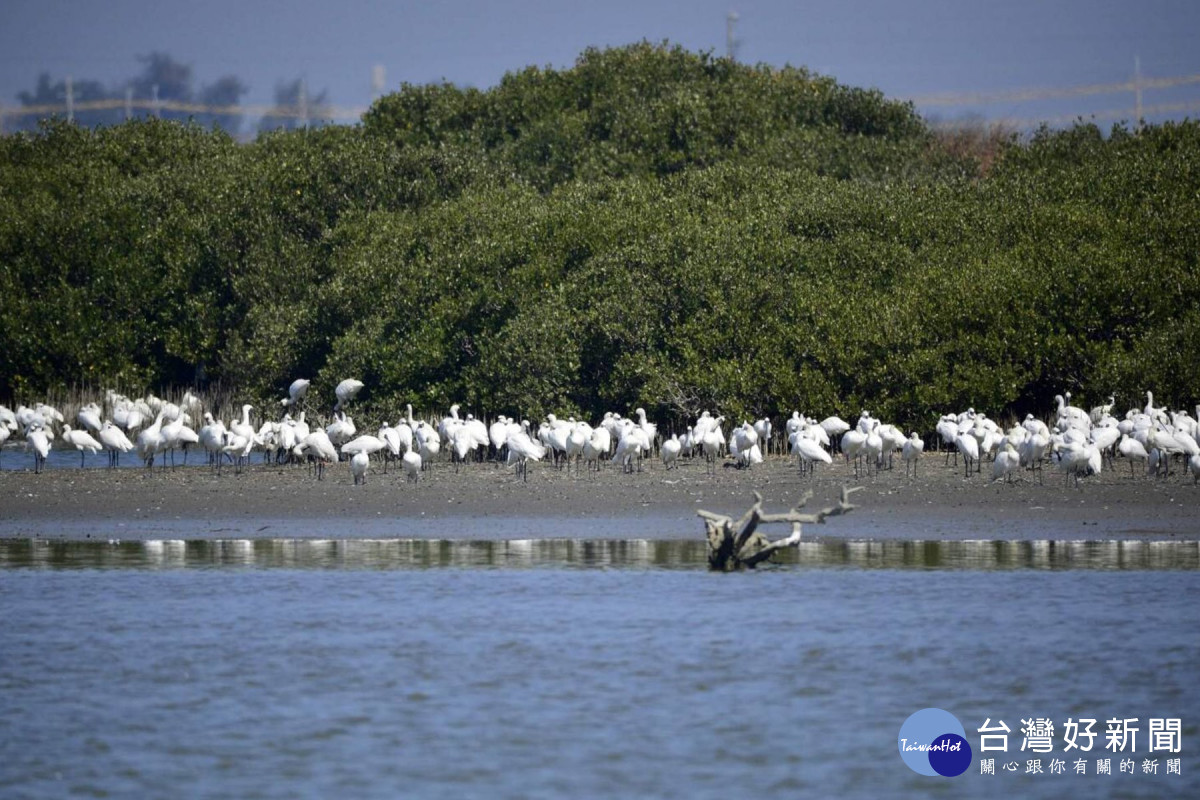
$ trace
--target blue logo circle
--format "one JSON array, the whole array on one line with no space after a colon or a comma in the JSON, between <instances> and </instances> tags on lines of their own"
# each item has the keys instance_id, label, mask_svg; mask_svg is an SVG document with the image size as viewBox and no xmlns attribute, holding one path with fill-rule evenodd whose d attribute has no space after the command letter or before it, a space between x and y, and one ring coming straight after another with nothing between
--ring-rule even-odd
<instances>
[{"instance_id":1,"label":"blue logo circle","mask_svg":"<svg viewBox=\"0 0 1200 800\"><path fill-rule=\"evenodd\" d=\"M921 775L953 777L962 774L971 766L973 756L971 748L965 737L965 730L956 717L944 710L930 707L911 714L901 727L898 739L898 746L901 757L909 768Z\"/></svg>"}]
</instances>

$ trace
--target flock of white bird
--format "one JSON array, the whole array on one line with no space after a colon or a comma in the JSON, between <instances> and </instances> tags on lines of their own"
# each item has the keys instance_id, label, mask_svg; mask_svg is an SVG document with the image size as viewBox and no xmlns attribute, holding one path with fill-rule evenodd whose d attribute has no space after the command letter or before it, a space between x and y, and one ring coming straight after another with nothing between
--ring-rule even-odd
<instances>
[{"instance_id":1,"label":"flock of white bird","mask_svg":"<svg viewBox=\"0 0 1200 800\"><path fill-rule=\"evenodd\" d=\"M637 472L656 451L667 469L677 468L682 458L703 457L711 474L725 458L746 469L762 462L773 441L773 424L766 418L725 429L725 417L703 412L688 429L664 439L640 407L631 418L610 412L596 425L549 415L534 429L529 422L499 416L489 425L469 414L460 418L457 404L440 420L415 419L411 404L395 426L384 422L375 434L360 434L347 409L364 385L351 378L337 385L332 417L326 426L309 426L304 408L310 382L301 378L290 385L280 419L251 424L252 405L241 406L241 416L226 423L204 410L202 398L188 391L177 404L152 396L135 400L109 390L102 403L90 402L77 411L74 428L57 409L42 403L10 409L0 404L0 447L17 435L34 454L34 472L41 473L52 445L78 450L84 467L87 454L107 453L109 467L117 467L121 454L133 451L147 467L173 461L179 449L185 464L189 447L204 450L210 466L220 473L227 463L240 473L257 451L264 461L308 463L320 480L327 465L346 459L354 484L365 483L374 457L386 469L397 462L410 481L417 481L445 449L455 468L489 454L513 467L517 476L527 481L529 462L550 458L559 467L600 470L604 463L619 464L624 472ZM1144 408L1128 410L1120 420L1112 416L1114 400L1087 411L1070 405L1070 393L1057 397L1051 423L1029 416L1006 430L975 409L942 416L935 427L947 457L963 458L964 478L981 472L984 458L990 458L992 479L1011 482L1022 469L1040 472L1048 461L1073 481L1114 467L1117 454L1129 460L1131 477L1140 463L1146 476L1168 477L1173 459L1180 458L1195 482L1200 479L1200 405L1195 416L1154 406L1151 391ZM819 421L796 412L785 421L786 446L802 473L812 473L818 464L832 465L835 452L853 464L856 477L891 467L897 453L913 476L926 446L916 431L908 435L864 410L853 426L834 415Z\"/></svg>"}]
</instances>

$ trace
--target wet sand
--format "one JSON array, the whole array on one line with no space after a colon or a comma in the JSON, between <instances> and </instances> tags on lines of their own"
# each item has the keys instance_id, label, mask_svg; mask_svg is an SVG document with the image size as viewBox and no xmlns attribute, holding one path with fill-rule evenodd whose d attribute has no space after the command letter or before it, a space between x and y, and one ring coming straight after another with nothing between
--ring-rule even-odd
<instances>
[{"instance_id":1,"label":"wet sand","mask_svg":"<svg viewBox=\"0 0 1200 800\"><path fill-rule=\"evenodd\" d=\"M449 463L439 463L415 485L373 463L367 485L354 487L346 464L334 466L319 483L306 468L253 464L242 474L213 475L205 466L162 470L50 469L42 474L13 470L0 472L0 537L68 538L364 538L385 537L475 539L552 538L695 538L704 533L696 509L739 515L751 504L753 490L762 493L767 511L785 511L812 487L811 511L834 502L842 484L864 488L852 496L858 510L805 529L806 538L885 539L1200 539L1200 488L1181 473L1159 481L1129 475L1128 464L1119 461L1114 470L1065 487L1063 476L1046 468L1043 486L1031 472L1014 484L991 483L988 464L969 479L934 452L923 459L919 478L907 478L902 467L859 479L843 461L817 471L816 478L800 476L793 460L775 457L747 471L723 466L710 475L699 458L669 472L658 462L630 475L610 465L600 473L569 474L544 463L531 465L527 484L515 479L511 470L492 463L465 465L457 474Z\"/></svg>"}]
</instances>

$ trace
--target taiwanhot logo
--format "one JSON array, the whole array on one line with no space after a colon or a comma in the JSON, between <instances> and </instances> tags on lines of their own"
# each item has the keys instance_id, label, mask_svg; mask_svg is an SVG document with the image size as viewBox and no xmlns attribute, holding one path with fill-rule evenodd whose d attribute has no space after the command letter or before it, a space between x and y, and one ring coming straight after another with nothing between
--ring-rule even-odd
<instances>
[{"instance_id":1,"label":"taiwanhot logo","mask_svg":"<svg viewBox=\"0 0 1200 800\"><path fill-rule=\"evenodd\" d=\"M965 730L955 716L944 710L930 707L922 709L909 716L900 729L898 743L900 755L909 768L921 775L953 777L960 775L970 767L973 756L971 748L965 737Z\"/></svg>"}]
</instances>

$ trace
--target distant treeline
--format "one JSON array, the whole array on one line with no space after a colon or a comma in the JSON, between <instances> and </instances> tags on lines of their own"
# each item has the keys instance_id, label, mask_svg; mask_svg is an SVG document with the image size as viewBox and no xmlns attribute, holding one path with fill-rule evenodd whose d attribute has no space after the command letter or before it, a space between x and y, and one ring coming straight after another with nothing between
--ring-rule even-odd
<instances>
[{"instance_id":1,"label":"distant treeline","mask_svg":"<svg viewBox=\"0 0 1200 800\"><path fill-rule=\"evenodd\" d=\"M571 70L525 69L485 92L445 85L409 86L376 102L359 126L265 133L248 145L195 125L147 119L91 130L60 122L0 139L0 400L20 400L66 384L152 388L217 380L251 398L281 397L292 378L312 377L314 395L329 397L340 378L361 378L368 408L444 407L455 400L481 413L587 413L643 407L659 419L709 409L737 417L790 410L856 415L861 408L902 424L925 425L943 410L1048 411L1057 392L1140 405L1144 388L1168 403L1195 402L1200 377L1200 124L1188 122L1102 132L1091 124L998 141L939 136L908 105L795 68L773 69L645 43L584 53Z\"/></svg>"}]
</instances>

